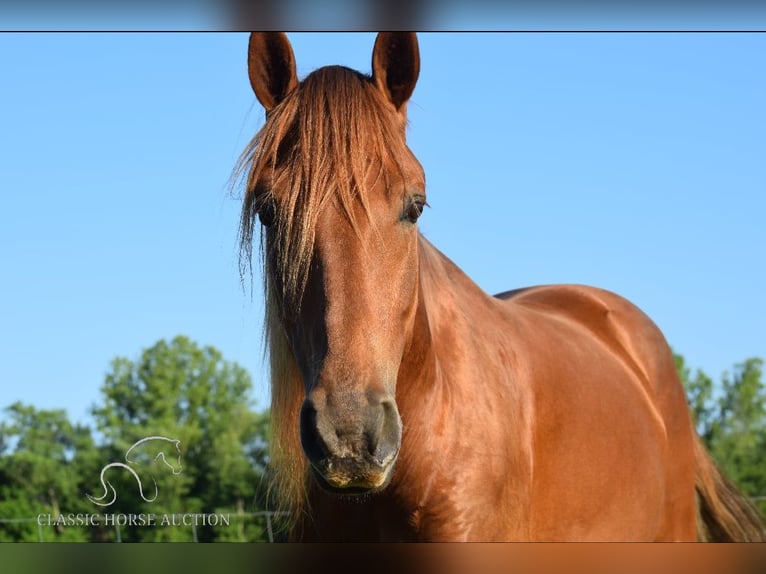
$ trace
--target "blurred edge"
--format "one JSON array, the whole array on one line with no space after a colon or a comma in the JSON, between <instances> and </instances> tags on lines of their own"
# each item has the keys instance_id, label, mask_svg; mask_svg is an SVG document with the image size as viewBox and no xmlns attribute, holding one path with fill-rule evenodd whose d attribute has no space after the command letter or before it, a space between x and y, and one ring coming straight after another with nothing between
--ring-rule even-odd
<instances>
[{"instance_id":1,"label":"blurred edge","mask_svg":"<svg viewBox=\"0 0 766 574\"><path fill-rule=\"evenodd\" d=\"M85 31L89 30L208 31L284 30L295 31L419 30L423 31L542 30L719 31L766 30L766 3L753 0L730 0L726 2L711 0L596 0L517 0L512 2L495 0L329 0L322 2L307 0L154 0L115 0L108 2L97 0L6 0L0 4L0 31Z\"/></svg>"},{"instance_id":2,"label":"blurred edge","mask_svg":"<svg viewBox=\"0 0 766 574\"><path fill-rule=\"evenodd\" d=\"M446 544L319 545L187 544L104 545L68 544L30 544L0 544L0 559L5 574L37 574L81 570L86 565L97 571L107 571L114 574L164 572L242 571L262 573L272 572L294 574L331 568L335 572L408 572L448 574L475 572L490 574L497 572L592 574L645 574L676 574L682 572L701 574L753 574L764 571L766 564L766 545L662 544Z\"/></svg>"}]
</instances>

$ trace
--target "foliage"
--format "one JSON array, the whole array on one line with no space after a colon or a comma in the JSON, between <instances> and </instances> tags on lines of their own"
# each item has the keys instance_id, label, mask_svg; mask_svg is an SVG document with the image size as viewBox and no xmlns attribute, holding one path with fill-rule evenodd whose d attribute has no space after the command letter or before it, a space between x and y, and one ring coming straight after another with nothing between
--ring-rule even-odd
<instances>
[{"instance_id":1,"label":"foliage","mask_svg":"<svg viewBox=\"0 0 766 574\"><path fill-rule=\"evenodd\" d=\"M121 356L113 359L101 389L101 401L91 410L102 444L95 445L91 428L71 424L63 410L47 411L16 403L5 409L7 422L0 424L0 519L0 540L24 541L105 540L142 541L250 541L266 539L265 521L243 516L247 513L266 509L262 476L267 463L269 424L268 412L255 412L249 396L252 385L249 374L237 364L224 360L220 352L211 346L202 347L180 335L170 341L162 340L143 351L135 361ZM38 526L37 521L21 521L39 515L56 517L76 514L155 515L157 524L151 527L122 524L119 529L109 525L80 527L61 524ZM229 525L210 525L202 519L195 524L161 525L162 518L195 514L229 516ZM88 499L88 495L110 501L112 486L117 498L110 506L100 506ZM137 476L142 485L144 498L139 494ZM104 468L104 479L109 485L102 485L100 474ZM180 441L178 451L174 443L164 438Z\"/></svg>"},{"instance_id":2,"label":"foliage","mask_svg":"<svg viewBox=\"0 0 766 574\"><path fill-rule=\"evenodd\" d=\"M262 497L258 488L266 462L267 414L252 412L249 395L252 385L250 375L238 365L224 360L218 350L209 346L201 348L184 336L179 336L168 342L162 340L143 352L136 362L123 357L115 359L102 387L103 403L92 411L98 428L115 448L116 453L124 453L136 442L146 437L159 436L180 440L183 471L175 475L160 461L148 460L149 473L156 481L159 496L152 502L146 502L139 497L133 476L123 473L115 478L126 493L133 493L117 500L122 512L165 514L179 513L238 513L255 511ZM123 540L188 541L192 539L189 528L128 528ZM261 537L250 521L244 526L225 530L198 526L196 535L199 540L231 539L234 530L237 540L246 541Z\"/></svg>"},{"instance_id":3,"label":"foliage","mask_svg":"<svg viewBox=\"0 0 766 574\"><path fill-rule=\"evenodd\" d=\"M83 478L96 472L96 450L88 427L70 424L63 410L38 410L31 406L16 402L4 410L11 422L0 423L0 443L9 451L9 444L15 444L13 452L0 457L0 517L7 519L24 519L43 513L56 516L62 512L80 513L88 511L87 502L81 495ZM37 524L26 522L0 523L0 540L37 541L39 537ZM59 527L47 528L46 536L58 541L87 539L81 530Z\"/></svg>"},{"instance_id":4,"label":"foliage","mask_svg":"<svg viewBox=\"0 0 766 574\"><path fill-rule=\"evenodd\" d=\"M759 358L750 358L736 365L732 374L724 373L720 387L714 386L711 378L698 369L693 376L681 355L675 355L677 369L685 389L696 428L705 445L726 475L734 481L744 493L754 497L766 496L766 386L763 379L763 360ZM758 506L766 515L766 500L759 500Z\"/></svg>"}]
</instances>

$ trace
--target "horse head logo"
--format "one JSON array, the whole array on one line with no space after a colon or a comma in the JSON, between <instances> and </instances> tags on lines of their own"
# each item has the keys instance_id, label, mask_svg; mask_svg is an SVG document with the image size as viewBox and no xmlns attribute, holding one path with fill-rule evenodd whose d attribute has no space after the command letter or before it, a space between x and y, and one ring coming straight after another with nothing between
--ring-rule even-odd
<instances>
[{"instance_id":1,"label":"horse head logo","mask_svg":"<svg viewBox=\"0 0 766 574\"><path fill-rule=\"evenodd\" d=\"M149 497L145 494L141 477L136 469L136 465L149 465L154 462L160 463L170 469L173 475L180 475L183 469L181 462L180 440L159 436L151 436L142 439L133 444L125 453L125 462L113 462L103 467L100 474L100 481L103 488L103 495L96 496L86 493L87 498L96 505L103 506L109 506L117 500L117 493L115 488L104 476L112 469L119 468L127 470L136 480L141 498L147 502L152 502L158 497L158 489L155 477L149 474L154 486L154 493ZM111 493L111 499L107 499Z\"/></svg>"}]
</instances>

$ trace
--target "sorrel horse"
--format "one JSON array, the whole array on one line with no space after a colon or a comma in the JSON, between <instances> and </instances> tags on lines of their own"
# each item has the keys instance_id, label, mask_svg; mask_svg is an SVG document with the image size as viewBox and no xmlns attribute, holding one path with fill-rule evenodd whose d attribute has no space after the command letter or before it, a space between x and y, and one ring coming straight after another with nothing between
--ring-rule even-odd
<instances>
[{"instance_id":1,"label":"sorrel horse","mask_svg":"<svg viewBox=\"0 0 766 574\"><path fill-rule=\"evenodd\" d=\"M338 65L318 69L299 82L292 47L284 34L252 33L248 53L249 81L266 114L265 124L241 156L237 173L246 180L240 231L243 263L250 261L256 218L261 221L266 303L266 337L270 350L273 434L271 464L280 504L292 513L291 535L297 540L483 541L506 540L764 540L764 528L752 507L719 472L695 434L670 349L659 329L635 306L611 292L579 285L538 286L489 296L418 232L417 222L427 202L423 169L405 143L406 107L419 75L419 51L415 34L380 33L374 45L371 76Z\"/></svg>"}]
</instances>

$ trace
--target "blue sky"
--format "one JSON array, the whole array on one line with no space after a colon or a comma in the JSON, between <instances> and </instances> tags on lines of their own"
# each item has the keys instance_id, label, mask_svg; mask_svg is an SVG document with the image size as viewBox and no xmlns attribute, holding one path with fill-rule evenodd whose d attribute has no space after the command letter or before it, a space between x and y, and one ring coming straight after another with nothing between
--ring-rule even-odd
<instances>
[{"instance_id":1,"label":"blue sky","mask_svg":"<svg viewBox=\"0 0 766 574\"><path fill-rule=\"evenodd\" d=\"M766 76L763 63L766 35L730 34L421 34L421 77L410 105L409 144L425 168L430 208L421 220L421 231L489 292L542 283L573 282L607 287L633 300L656 321L676 350L715 378L749 356L766 357L763 218L766 210ZM246 71L247 34L0 34L0 263L0 408L19 400L44 408L65 408L74 420L86 421L113 356L136 357L142 349L179 333L218 348L253 374L256 407L267 406L267 380L262 361L260 279L256 270L253 293L241 287L237 264L238 201L228 195L227 182L239 152L262 123L263 113L250 89ZM368 72L374 34L291 34L301 77L320 65L341 64Z\"/></svg>"}]
</instances>

